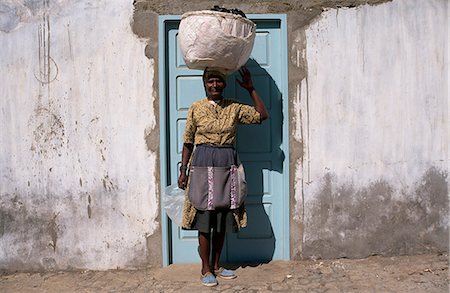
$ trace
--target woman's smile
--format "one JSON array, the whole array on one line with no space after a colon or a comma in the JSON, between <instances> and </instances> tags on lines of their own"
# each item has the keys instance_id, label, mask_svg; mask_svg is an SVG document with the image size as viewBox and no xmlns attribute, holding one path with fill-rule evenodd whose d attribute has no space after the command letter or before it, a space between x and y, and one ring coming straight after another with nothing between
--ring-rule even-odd
<instances>
[{"instance_id":1,"label":"woman's smile","mask_svg":"<svg viewBox=\"0 0 450 293\"><path fill-rule=\"evenodd\" d=\"M220 78L214 77L210 77L206 82L206 86L207 94L210 99L217 99L222 97L222 93L225 87L226 86L224 81Z\"/></svg>"}]
</instances>

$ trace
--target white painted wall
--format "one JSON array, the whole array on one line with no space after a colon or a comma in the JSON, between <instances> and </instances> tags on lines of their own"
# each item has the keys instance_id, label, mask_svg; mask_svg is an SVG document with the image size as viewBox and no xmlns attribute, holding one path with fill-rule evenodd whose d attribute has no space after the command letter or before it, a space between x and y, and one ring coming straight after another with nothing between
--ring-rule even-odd
<instances>
[{"instance_id":1,"label":"white painted wall","mask_svg":"<svg viewBox=\"0 0 450 293\"><path fill-rule=\"evenodd\" d=\"M325 183L324 175L331 174L334 187L348 187L354 191L353 201L365 200L357 197L366 195L361 191L378 182L386 182L393 190L393 195L396 200L407 202L420 195L415 191L421 186L424 175L431 167L447 173L448 152L448 2L437 0L426 1L397 0L376 6L367 5L352 9L330 9L306 29L306 50L297 54L307 59L307 77L299 83L297 95L294 100L297 112L294 136L296 140L303 143L304 161L299 162L296 174L295 196L296 202L294 218L298 220L303 219L305 225L303 239L305 244L319 241L334 233L342 232L341 239L352 238L344 231L335 231L328 221L320 224L314 206ZM448 228L448 221L446 216L439 225ZM349 219L341 218L335 222L349 222ZM331 192L339 194L338 189Z\"/></svg>"},{"instance_id":2,"label":"white painted wall","mask_svg":"<svg viewBox=\"0 0 450 293\"><path fill-rule=\"evenodd\" d=\"M130 24L133 13L132 1L113 0L103 1L23 1L3 1L0 5L0 69L2 97L0 101L0 269L20 267L24 264L30 269L43 268L74 269L78 268L103 269L138 266L146 263L146 237L154 233L158 225L155 219L158 213L156 170L157 156L147 149L144 136L155 128L154 92L152 86L154 75L154 61L144 56L145 43L132 33Z\"/></svg>"}]
</instances>

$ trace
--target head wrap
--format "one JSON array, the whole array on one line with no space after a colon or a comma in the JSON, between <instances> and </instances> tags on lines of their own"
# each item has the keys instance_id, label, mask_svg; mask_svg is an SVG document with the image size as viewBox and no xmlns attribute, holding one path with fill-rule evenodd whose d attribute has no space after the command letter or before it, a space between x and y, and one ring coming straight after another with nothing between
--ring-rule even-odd
<instances>
[{"instance_id":1,"label":"head wrap","mask_svg":"<svg viewBox=\"0 0 450 293\"><path fill-rule=\"evenodd\" d=\"M203 81L205 84L207 80L213 77L216 77L222 79L225 83L226 79L226 74L225 74L220 71L216 69L206 67L203 74Z\"/></svg>"}]
</instances>

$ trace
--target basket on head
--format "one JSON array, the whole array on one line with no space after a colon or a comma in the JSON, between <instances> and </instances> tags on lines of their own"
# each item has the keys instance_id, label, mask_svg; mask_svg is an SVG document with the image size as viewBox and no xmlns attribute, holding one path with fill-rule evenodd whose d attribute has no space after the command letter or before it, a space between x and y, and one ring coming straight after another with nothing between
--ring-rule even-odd
<instances>
[{"instance_id":1,"label":"basket on head","mask_svg":"<svg viewBox=\"0 0 450 293\"><path fill-rule=\"evenodd\" d=\"M178 35L180 48L185 62L188 68L195 69L204 69L208 67L219 69L225 74L231 73L237 70L246 63L253 48L256 28L256 24L241 15L223 12L206 10L189 12L182 15Z\"/></svg>"}]
</instances>

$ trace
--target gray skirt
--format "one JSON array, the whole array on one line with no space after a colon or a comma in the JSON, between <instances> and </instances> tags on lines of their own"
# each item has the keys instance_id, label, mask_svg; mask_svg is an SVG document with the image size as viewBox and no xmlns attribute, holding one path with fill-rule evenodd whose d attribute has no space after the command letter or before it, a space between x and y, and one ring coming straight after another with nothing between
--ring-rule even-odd
<instances>
[{"instance_id":1,"label":"gray skirt","mask_svg":"<svg viewBox=\"0 0 450 293\"><path fill-rule=\"evenodd\" d=\"M191 162L191 166L208 167L231 167L231 165L237 165L237 153L233 145L214 145L202 144L196 146L193 155ZM212 230L218 232L237 232L237 228L231 209L222 209L224 210L203 211L197 210L192 226L192 229L209 234Z\"/></svg>"}]
</instances>

